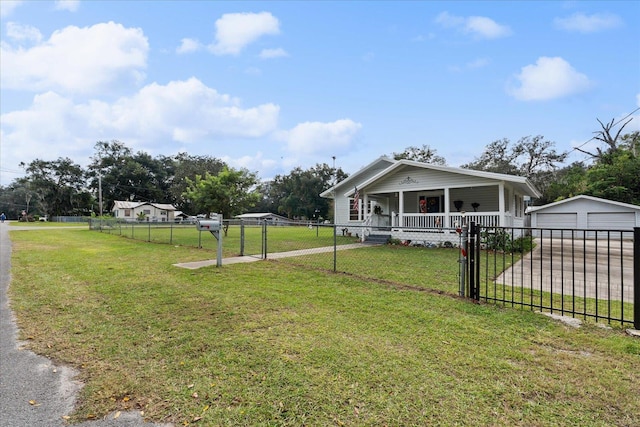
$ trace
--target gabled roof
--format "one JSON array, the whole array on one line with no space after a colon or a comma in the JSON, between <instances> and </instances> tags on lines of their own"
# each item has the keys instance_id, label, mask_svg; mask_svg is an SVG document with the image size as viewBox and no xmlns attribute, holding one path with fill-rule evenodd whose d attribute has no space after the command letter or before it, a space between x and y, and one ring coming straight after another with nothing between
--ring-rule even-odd
<instances>
[{"instance_id":1,"label":"gabled roof","mask_svg":"<svg viewBox=\"0 0 640 427\"><path fill-rule=\"evenodd\" d=\"M170 211L174 211L177 209L173 205L169 204L165 204L144 202L119 201L114 201L114 206L112 210L121 209L135 209L139 207L144 205L148 205L156 207L157 209Z\"/></svg>"},{"instance_id":2,"label":"gabled roof","mask_svg":"<svg viewBox=\"0 0 640 427\"><path fill-rule=\"evenodd\" d=\"M381 158L367 166L359 171L361 177L364 172L382 159L386 159L389 163L388 167L368 179L361 181L357 181L358 173L351 176L340 184L347 182L349 180L353 181L349 187L345 187L345 192L344 196L351 196L355 191L356 186L360 189L364 188L385 177L390 173L405 167L414 167L464 175L507 182L521 189L523 193L535 197L541 197L540 193L530 181L526 177L468 169L430 164L426 163L409 160L394 160L387 157L381 157ZM323 197L329 197L332 195L333 187L320 195ZM336 185L336 191L341 186Z\"/></svg>"},{"instance_id":3,"label":"gabled roof","mask_svg":"<svg viewBox=\"0 0 640 427\"><path fill-rule=\"evenodd\" d=\"M570 203L577 200L586 200L604 203L617 206L640 211L640 206L606 199L585 195L579 195L573 197L544 205L540 206L531 206L527 209L527 213L529 213L564 204L566 203Z\"/></svg>"},{"instance_id":4,"label":"gabled roof","mask_svg":"<svg viewBox=\"0 0 640 427\"><path fill-rule=\"evenodd\" d=\"M386 156L382 156L363 167L354 173L319 195L322 197L332 198L334 191L337 193L339 188L353 188L360 183L362 175L373 169L380 168L386 168L398 161Z\"/></svg>"},{"instance_id":5,"label":"gabled roof","mask_svg":"<svg viewBox=\"0 0 640 427\"><path fill-rule=\"evenodd\" d=\"M272 218L279 218L284 220L288 220L289 219L285 217L277 214L269 213L246 213L244 214L236 215L235 218L242 219L263 219L271 217Z\"/></svg>"}]
</instances>

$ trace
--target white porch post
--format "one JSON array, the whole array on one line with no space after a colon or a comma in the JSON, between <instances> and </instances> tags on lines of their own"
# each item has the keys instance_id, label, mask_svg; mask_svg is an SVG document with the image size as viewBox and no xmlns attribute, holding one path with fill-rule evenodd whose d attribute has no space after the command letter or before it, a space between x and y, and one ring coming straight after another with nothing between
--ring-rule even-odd
<instances>
[{"instance_id":1,"label":"white porch post","mask_svg":"<svg viewBox=\"0 0 640 427\"><path fill-rule=\"evenodd\" d=\"M450 196L449 187L445 187L444 190L444 212L445 216L443 226L445 228L449 228L450 226Z\"/></svg>"},{"instance_id":2,"label":"white porch post","mask_svg":"<svg viewBox=\"0 0 640 427\"><path fill-rule=\"evenodd\" d=\"M403 218L404 212L404 193L403 191L399 191L399 219L398 226L403 228L404 224Z\"/></svg>"},{"instance_id":3,"label":"white porch post","mask_svg":"<svg viewBox=\"0 0 640 427\"><path fill-rule=\"evenodd\" d=\"M499 196L499 216L500 220L498 226L505 226L505 209L504 186L504 182L500 182L498 186Z\"/></svg>"},{"instance_id":4,"label":"white porch post","mask_svg":"<svg viewBox=\"0 0 640 427\"><path fill-rule=\"evenodd\" d=\"M366 219L367 215L368 212L366 211L368 206L368 194L365 193L363 197L361 210L361 214L362 214L360 219L362 220Z\"/></svg>"}]
</instances>

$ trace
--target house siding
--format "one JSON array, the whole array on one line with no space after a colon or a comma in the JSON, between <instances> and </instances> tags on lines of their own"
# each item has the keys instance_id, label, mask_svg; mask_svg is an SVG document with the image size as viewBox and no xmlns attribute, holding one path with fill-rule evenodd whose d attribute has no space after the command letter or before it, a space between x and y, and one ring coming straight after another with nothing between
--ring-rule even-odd
<instances>
[{"instance_id":1,"label":"house siding","mask_svg":"<svg viewBox=\"0 0 640 427\"><path fill-rule=\"evenodd\" d=\"M445 187L472 187L490 185L495 185L496 181L483 178L421 168L411 168L407 167L393 172L384 178L370 186L368 192L394 192L400 189L403 191L410 191L434 189L441 189Z\"/></svg>"}]
</instances>

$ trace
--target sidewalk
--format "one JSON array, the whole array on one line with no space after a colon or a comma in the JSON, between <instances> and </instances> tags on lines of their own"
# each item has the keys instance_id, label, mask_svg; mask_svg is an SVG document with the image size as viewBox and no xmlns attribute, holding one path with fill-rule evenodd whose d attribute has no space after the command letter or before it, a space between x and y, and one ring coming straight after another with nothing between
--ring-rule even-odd
<instances>
[{"instance_id":1,"label":"sidewalk","mask_svg":"<svg viewBox=\"0 0 640 427\"><path fill-rule=\"evenodd\" d=\"M297 250L275 253L271 253L267 255L267 259L276 259L316 254L321 253L334 252L334 246L329 246L327 247L323 247ZM214 260L207 260L184 263L172 264L177 267L189 269L197 269L216 265L218 261ZM237 256L239 257L222 258L222 266L232 264L253 262L263 260L257 256ZM335 250L342 250L355 249L365 247L369 247L372 245L366 245L362 243L354 243L352 244L337 246Z\"/></svg>"}]
</instances>

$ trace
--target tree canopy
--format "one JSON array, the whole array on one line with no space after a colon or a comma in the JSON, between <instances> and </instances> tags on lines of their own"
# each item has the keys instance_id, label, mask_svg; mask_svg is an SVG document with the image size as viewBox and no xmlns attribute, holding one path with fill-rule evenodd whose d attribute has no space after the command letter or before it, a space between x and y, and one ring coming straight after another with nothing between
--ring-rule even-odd
<instances>
[{"instance_id":1,"label":"tree canopy","mask_svg":"<svg viewBox=\"0 0 640 427\"><path fill-rule=\"evenodd\" d=\"M121 141L96 141L90 164L84 169L68 157L50 161L36 159L27 164L20 163L26 174L5 187L0 185L0 209L15 219L23 210L42 215L89 215L100 212L98 201L102 195L104 212L109 212L115 200L123 200L168 203L189 214L214 212L223 213L227 219L243 212L270 212L301 219L324 219L333 217L331 200L320 197L321 193L346 178L347 174L324 163L305 170L300 167L267 181L260 181L256 172L232 169L224 161L212 156L197 156L181 153L174 156L152 156L144 152L134 152ZM524 176L530 179L542 193L542 197L533 202L539 205L583 194L640 205L640 132L623 133L631 119L603 122L598 120L600 128L592 139L600 144L586 151L582 146L573 149L589 156L587 160L564 166L568 153L555 151L555 143L540 135L523 137L514 144L507 138L494 141L487 145L481 155L462 167L479 170ZM409 146L404 151L392 154L395 159L406 159L446 166L446 161L429 144L421 147Z\"/></svg>"},{"instance_id":2,"label":"tree canopy","mask_svg":"<svg viewBox=\"0 0 640 427\"><path fill-rule=\"evenodd\" d=\"M428 145L422 145L422 147L410 146L403 151L398 153L394 152L391 156L396 160L403 160L403 159L439 165L446 166L446 162L445 158L437 154L437 150L432 148Z\"/></svg>"},{"instance_id":3,"label":"tree canopy","mask_svg":"<svg viewBox=\"0 0 640 427\"><path fill-rule=\"evenodd\" d=\"M204 176L196 175L195 179L185 178L187 185L184 195L199 211L204 213L208 216L211 212L222 214L224 218L231 218L246 211L254 206L261 198L255 187L258 182L257 175L245 169L236 170L225 166L216 176L207 172Z\"/></svg>"}]
</instances>

